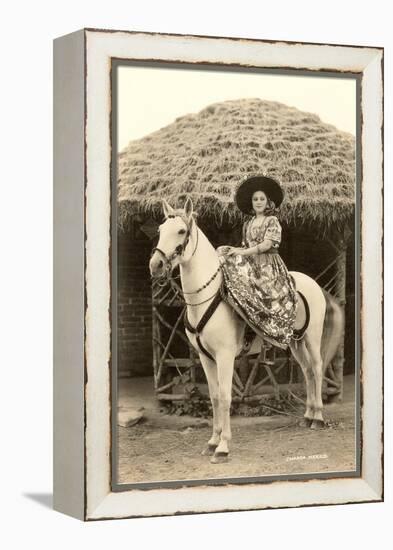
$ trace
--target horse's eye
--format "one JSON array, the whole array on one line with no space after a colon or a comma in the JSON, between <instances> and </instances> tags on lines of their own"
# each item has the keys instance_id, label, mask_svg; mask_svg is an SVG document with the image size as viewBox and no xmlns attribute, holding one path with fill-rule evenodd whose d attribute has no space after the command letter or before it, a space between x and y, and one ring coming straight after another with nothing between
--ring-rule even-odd
<instances>
[{"instance_id":1,"label":"horse's eye","mask_svg":"<svg viewBox=\"0 0 393 550\"><path fill-rule=\"evenodd\" d=\"M185 229L182 229L178 231L178 234L182 235L180 234L185 234L186 233Z\"/></svg>"}]
</instances>

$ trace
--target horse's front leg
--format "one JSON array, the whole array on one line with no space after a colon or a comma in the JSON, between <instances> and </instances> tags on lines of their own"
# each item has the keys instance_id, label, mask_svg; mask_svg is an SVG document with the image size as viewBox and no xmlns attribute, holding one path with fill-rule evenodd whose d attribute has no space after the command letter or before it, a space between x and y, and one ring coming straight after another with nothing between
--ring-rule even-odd
<instances>
[{"instance_id":1,"label":"horse's front leg","mask_svg":"<svg viewBox=\"0 0 393 550\"><path fill-rule=\"evenodd\" d=\"M207 447L202 451L202 455L212 456L219 444L220 440L221 429L219 409L219 395L218 384L217 367L214 361L213 361L203 354L201 353L199 357L206 376L209 390L209 395L212 403L213 421L213 430L212 435L208 442Z\"/></svg>"},{"instance_id":2,"label":"horse's front leg","mask_svg":"<svg viewBox=\"0 0 393 550\"><path fill-rule=\"evenodd\" d=\"M235 354L236 353L227 351L218 353L216 357L218 378L219 396L219 406L221 430L220 439L219 443L211 460L212 463L222 463L228 461L229 449L229 443L231 439L230 412L232 388L232 383Z\"/></svg>"}]
</instances>

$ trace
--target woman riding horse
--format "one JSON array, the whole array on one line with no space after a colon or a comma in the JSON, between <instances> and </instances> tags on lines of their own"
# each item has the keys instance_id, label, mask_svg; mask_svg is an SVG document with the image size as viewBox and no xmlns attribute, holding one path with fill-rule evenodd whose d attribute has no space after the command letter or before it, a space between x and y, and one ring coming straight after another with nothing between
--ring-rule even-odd
<instances>
[{"instance_id":1,"label":"woman riding horse","mask_svg":"<svg viewBox=\"0 0 393 550\"><path fill-rule=\"evenodd\" d=\"M281 240L281 226L274 213L283 201L283 192L278 182L271 178L261 175L245 178L238 188L235 195L235 203L242 212L253 217L243 224L243 244L242 248L222 247L218 249L229 303L257 334L274 345L285 349L291 340L296 317L297 297L294 280L290 275L278 251Z\"/></svg>"},{"instance_id":2,"label":"woman riding horse","mask_svg":"<svg viewBox=\"0 0 393 550\"><path fill-rule=\"evenodd\" d=\"M307 397L305 423L313 428L323 426L322 407L322 382L324 369L335 355L343 331L343 314L337 302L307 275L297 272L288 273L282 261L271 248L276 248L280 237L279 225L275 218L267 217L264 195L279 204L281 199L273 193L273 188L279 193L279 186L266 187L247 194L250 198L258 191L255 197L255 218L253 224L246 226L245 248L228 250L225 256L219 255L194 220L192 202L188 197L183 209L174 209L163 199L165 220L159 229L159 242L153 251L149 266L152 277L170 277L173 269L179 266L181 282L187 308L185 328L188 339L197 351L207 379L213 412L213 433L203 454L212 455L211 462L218 463L227 461L231 437L230 416L233 371L235 358L242 350L245 331L245 320L250 315L253 327L282 346L289 344L292 353L302 368L306 381ZM310 321L300 341L291 338L296 303L292 276L298 292L302 294L309 305ZM233 307L244 307L241 279L237 285L232 285L232 274L236 279L238 268L242 270L258 296L245 295L247 309L243 316L235 314ZM233 301L233 306L221 297L223 275L231 285L230 291ZM240 189L238 191L238 204L242 206ZM267 324L267 330L259 323L263 319ZM262 280L266 280L266 291L262 284ZM296 315L295 329L299 320Z\"/></svg>"}]
</instances>

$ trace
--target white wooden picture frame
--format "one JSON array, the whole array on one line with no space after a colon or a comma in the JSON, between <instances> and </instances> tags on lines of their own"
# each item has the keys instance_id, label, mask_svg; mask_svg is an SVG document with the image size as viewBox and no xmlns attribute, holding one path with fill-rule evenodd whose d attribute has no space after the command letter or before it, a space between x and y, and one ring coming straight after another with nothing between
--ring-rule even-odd
<instances>
[{"instance_id":1,"label":"white wooden picture frame","mask_svg":"<svg viewBox=\"0 0 393 550\"><path fill-rule=\"evenodd\" d=\"M241 510L380 501L383 497L383 211L383 50L379 48L156 34L84 29L54 41L54 208L55 222L54 245L55 303L54 358L54 509L83 520L91 520ZM116 337L111 324L111 284L112 240L111 211L115 198L111 186L111 68L114 61L130 59L149 62L226 65L246 69L257 68L356 74L359 78L361 123L358 137L360 141L358 184L360 188L360 300L361 460L359 476L292 481L278 480L267 483L249 483L212 486L202 483L198 486L135 488L121 491L112 489L112 339Z\"/></svg>"}]
</instances>

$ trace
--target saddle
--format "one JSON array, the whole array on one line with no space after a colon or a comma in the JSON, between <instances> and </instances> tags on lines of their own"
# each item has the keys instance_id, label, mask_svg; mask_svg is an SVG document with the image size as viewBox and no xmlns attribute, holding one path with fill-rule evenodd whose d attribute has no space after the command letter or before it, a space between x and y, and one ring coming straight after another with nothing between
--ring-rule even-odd
<instances>
[{"instance_id":1,"label":"saddle","mask_svg":"<svg viewBox=\"0 0 393 550\"><path fill-rule=\"evenodd\" d=\"M293 333L293 340L298 341L302 339L309 325L310 319L310 309L307 300L303 294L297 289L298 299L298 310L300 307L301 318L304 319L303 325L299 328L294 328ZM290 274L292 281L296 289L296 282L293 276Z\"/></svg>"},{"instance_id":2,"label":"saddle","mask_svg":"<svg viewBox=\"0 0 393 550\"><path fill-rule=\"evenodd\" d=\"M310 319L310 310L308 302L304 295L297 289L298 301L298 310L300 307L300 317L303 324L298 328L294 328L292 339L298 341L302 339L309 325ZM240 355L243 355L248 353L257 334L251 325L246 321L246 326L243 339L243 346ZM228 297L224 281L222 284L221 293L223 299L231 306L231 301ZM291 276L295 287L295 281L291 274Z\"/></svg>"},{"instance_id":3,"label":"saddle","mask_svg":"<svg viewBox=\"0 0 393 550\"><path fill-rule=\"evenodd\" d=\"M302 339L309 325L310 317L310 312L308 303L305 297L301 292L297 291L299 297L298 302L304 309L304 315L305 319L303 325L299 328L293 330L292 340L298 341ZM246 324L245 333L244 333L242 350L239 355L241 356L248 353L252 345L257 334L256 333L249 324Z\"/></svg>"},{"instance_id":4,"label":"saddle","mask_svg":"<svg viewBox=\"0 0 393 550\"><path fill-rule=\"evenodd\" d=\"M304 295L299 291L297 291L298 297L300 297L302 302L302 306L300 305L301 303L299 299L298 302L301 308L303 305L305 318L304 323L302 327L297 329L296 328L293 330L293 334L292 339L296 341L298 341L302 339L309 325L310 319L310 310L309 305Z\"/></svg>"}]
</instances>

